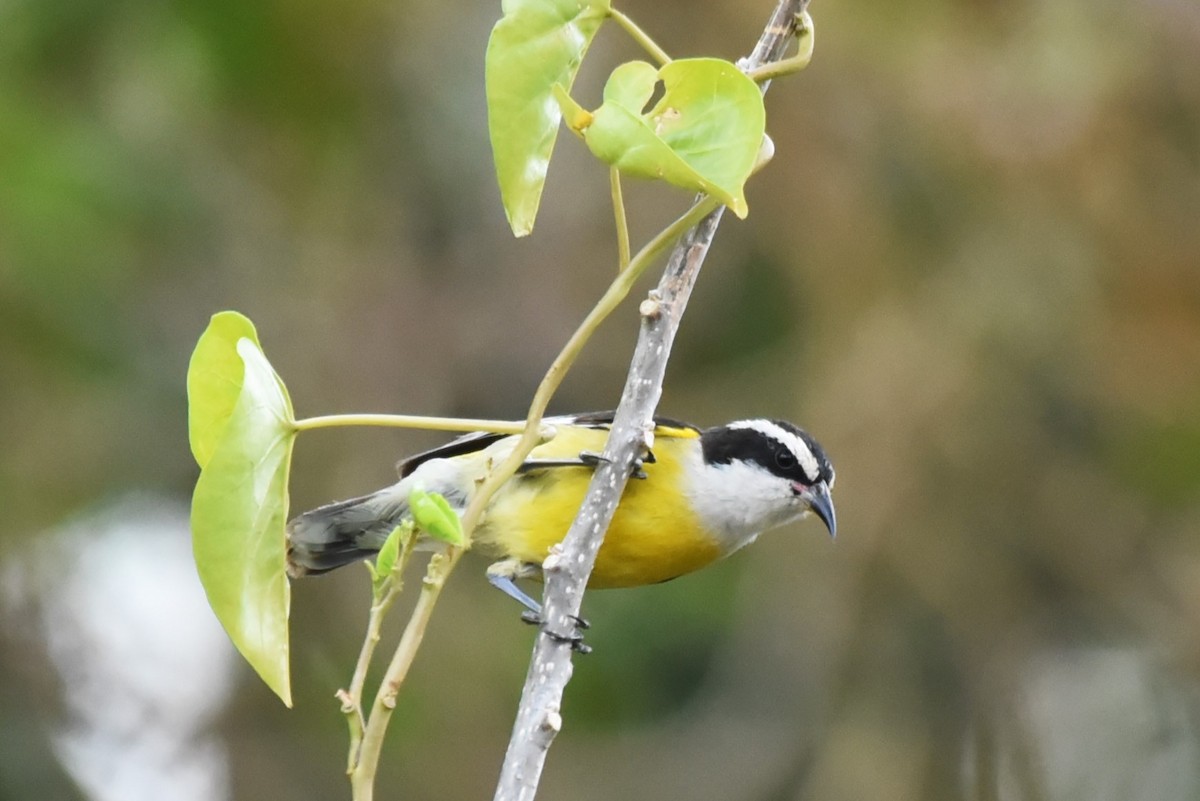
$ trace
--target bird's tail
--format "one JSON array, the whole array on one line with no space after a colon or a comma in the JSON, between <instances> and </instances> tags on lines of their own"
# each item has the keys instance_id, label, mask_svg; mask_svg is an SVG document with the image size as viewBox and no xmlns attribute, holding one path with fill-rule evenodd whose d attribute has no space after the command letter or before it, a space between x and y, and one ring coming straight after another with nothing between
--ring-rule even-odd
<instances>
[{"instance_id":1,"label":"bird's tail","mask_svg":"<svg viewBox=\"0 0 1200 801\"><path fill-rule=\"evenodd\" d=\"M293 578L324 573L350 563L366 559L379 550L389 534L402 520L408 511L404 496L393 487L365 496L328 504L296 516L287 525L288 546L287 557L287 573Z\"/></svg>"}]
</instances>

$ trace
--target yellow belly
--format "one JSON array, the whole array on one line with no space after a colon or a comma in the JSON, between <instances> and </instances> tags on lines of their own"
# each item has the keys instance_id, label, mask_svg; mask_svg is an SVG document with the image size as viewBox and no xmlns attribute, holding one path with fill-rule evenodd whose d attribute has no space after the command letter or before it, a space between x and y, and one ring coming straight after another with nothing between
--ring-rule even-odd
<instances>
[{"instance_id":1,"label":"yellow belly","mask_svg":"<svg viewBox=\"0 0 1200 801\"><path fill-rule=\"evenodd\" d=\"M661 582L702 568L723 555L716 541L700 525L682 493L680 475L682 449L695 446L695 439L659 439L654 450L660 461L645 465L646 478L630 480L598 555L589 585L594 588L629 587ZM561 542L575 517L593 471L584 467L556 467L515 477L490 505L476 533L476 543L492 553L540 565L554 544ZM540 458L577 455L580 449L600 451L607 432L595 431L595 443L580 443L575 435L560 443L561 436L534 452Z\"/></svg>"}]
</instances>

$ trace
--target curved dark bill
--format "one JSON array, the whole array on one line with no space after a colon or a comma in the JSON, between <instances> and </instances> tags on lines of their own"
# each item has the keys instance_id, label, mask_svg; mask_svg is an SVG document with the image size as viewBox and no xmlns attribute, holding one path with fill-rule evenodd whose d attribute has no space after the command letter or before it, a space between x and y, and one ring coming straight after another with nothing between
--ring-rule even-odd
<instances>
[{"instance_id":1,"label":"curved dark bill","mask_svg":"<svg viewBox=\"0 0 1200 801\"><path fill-rule=\"evenodd\" d=\"M832 537L836 538L836 514L828 486L823 482L818 482L810 487L806 495L810 506L814 513L823 521Z\"/></svg>"}]
</instances>

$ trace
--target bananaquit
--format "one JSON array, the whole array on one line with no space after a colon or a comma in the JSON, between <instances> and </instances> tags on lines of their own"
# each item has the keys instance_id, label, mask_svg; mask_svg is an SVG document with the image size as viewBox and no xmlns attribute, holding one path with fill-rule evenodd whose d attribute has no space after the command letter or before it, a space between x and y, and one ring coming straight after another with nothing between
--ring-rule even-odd
<instances>
[{"instance_id":1,"label":"bananaquit","mask_svg":"<svg viewBox=\"0 0 1200 801\"><path fill-rule=\"evenodd\" d=\"M661 582L695 571L749 544L763 531L815 513L833 536L836 532L835 512L830 493L836 475L822 448L804 430L780 420L750 419L701 430L689 424L658 418L652 448L626 489L601 547L588 586L592 588L631 587ZM540 616L540 605L516 586L514 579L541 579L541 563L567 532L581 504L613 418L612 412L546 418L556 435L533 450L518 472L495 493L474 531L472 547L498 560L488 570L489 581ZM366 496L325 505L296 517L288 523L288 572L293 578L325 572L371 556L408 514L407 499L414 486L441 494L461 514L492 464L503 461L517 442L517 436L477 431L400 462L400 481ZM440 544L430 540L417 546L434 551Z\"/></svg>"}]
</instances>

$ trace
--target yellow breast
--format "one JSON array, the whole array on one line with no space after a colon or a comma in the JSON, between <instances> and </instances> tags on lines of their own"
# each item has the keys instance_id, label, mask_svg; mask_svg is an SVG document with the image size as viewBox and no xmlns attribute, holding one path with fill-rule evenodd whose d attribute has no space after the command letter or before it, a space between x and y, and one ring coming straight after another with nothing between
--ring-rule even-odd
<instances>
[{"instance_id":1,"label":"yellow breast","mask_svg":"<svg viewBox=\"0 0 1200 801\"><path fill-rule=\"evenodd\" d=\"M589 586L596 588L629 587L660 582L697 570L723 555L717 541L700 524L687 501L682 473L685 458L696 458L698 443L693 431L660 432L653 449L658 461L644 465L647 478L630 480L599 552ZM592 474L591 468L556 467L517 476L493 499L476 533L477 544L496 554L540 565L552 546L563 539L581 503ZM600 452L608 432L573 428L533 452L533 458L571 458L583 450Z\"/></svg>"}]
</instances>

